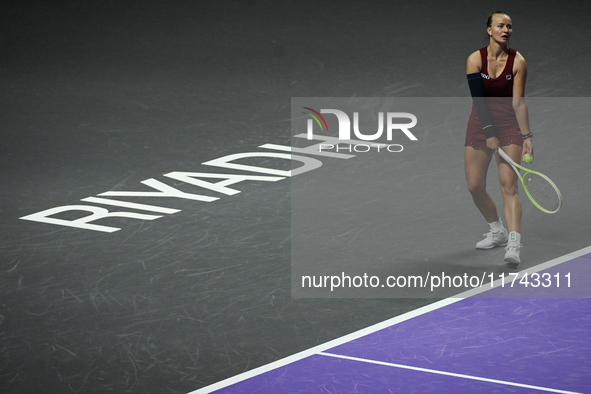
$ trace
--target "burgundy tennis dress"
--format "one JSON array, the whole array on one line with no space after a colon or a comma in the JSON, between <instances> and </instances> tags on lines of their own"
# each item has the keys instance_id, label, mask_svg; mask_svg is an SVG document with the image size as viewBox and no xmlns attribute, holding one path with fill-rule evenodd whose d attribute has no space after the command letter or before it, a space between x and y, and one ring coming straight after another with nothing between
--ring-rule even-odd
<instances>
[{"instance_id":1,"label":"burgundy tennis dress","mask_svg":"<svg viewBox=\"0 0 591 394\"><path fill-rule=\"evenodd\" d=\"M508 58L505 67L498 77L493 79L488 73L487 64L487 47L480 49L482 61L482 66L481 77L483 81L486 103L496 136L499 140L502 147L512 144L522 146L523 142L520 129L512 106L513 78L513 66L516 53L515 49L510 48ZM470 146L476 149L486 149L486 138L476 112L474 105L472 105L472 111L468 122L466 135L465 146Z\"/></svg>"}]
</instances>

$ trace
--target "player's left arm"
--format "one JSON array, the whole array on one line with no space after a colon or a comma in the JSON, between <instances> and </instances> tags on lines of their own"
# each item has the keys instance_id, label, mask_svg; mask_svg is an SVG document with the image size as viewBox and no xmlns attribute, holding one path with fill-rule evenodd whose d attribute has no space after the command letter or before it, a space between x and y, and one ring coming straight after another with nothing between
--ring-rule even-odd
<instances>
[{"instance_id":1,"label":"player's left arm","mask_svg":"<svg viewBox=\"0 0 591 394\"><path fill-rule=\"evenodd\" d=\"M524 97L527 74L527 65L525 60L521 54L517 51L515 58L513 68L513 100L512 104L522 135L526 135L531 132L529 123L528 108ZM526 138L523 142L522 156L527 153L533 156L533 149L532 138Z\"/></svg>"}]
</instances>

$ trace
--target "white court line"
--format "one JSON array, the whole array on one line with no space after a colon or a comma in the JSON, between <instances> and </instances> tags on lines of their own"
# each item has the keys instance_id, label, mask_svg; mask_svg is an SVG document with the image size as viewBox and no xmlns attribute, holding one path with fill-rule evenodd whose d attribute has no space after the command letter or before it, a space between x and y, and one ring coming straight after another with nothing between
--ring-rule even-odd
<instances>
[{"instance_id":1,"label":"white court line","mask_svg":"<svg viewBox=\"0 0 591 394\"><path fill-rule=\"evenodd\" d=\"M404 369L430 373L434 374L450 376L479 381L494 383L511 386L527 388L549 392L567 394L580 394L582 393L569 391L553 389L549 388L524 384L487 378L470 375L461 374L442 371L423 368L378 361L367 359L320 352L319 354L324 356L355 361L399 368Z\"/></svg>"},{"instance_id":2,"label":"white court line","mask_svg":"<svg viewBox=\"0 0 591 394\"><path fill-rule=\"evenodd\" d=\"M376 324L317 346L311 348L287 357L229 378L189 393L187 394L204 394L213 392L237 383L317 354L321 353L330 348L335 347L400 323L455 303L462 300L495 288L501 285L501 279L493 282L494 288L489 285L478 288L472 289L449 298L441 300L436 302ZM520 275L525 272L532 273L547 269L571 260L578 257L591 253L591 246L567 254L549 261L519 272Z\"/></svg>"}]
</instances>

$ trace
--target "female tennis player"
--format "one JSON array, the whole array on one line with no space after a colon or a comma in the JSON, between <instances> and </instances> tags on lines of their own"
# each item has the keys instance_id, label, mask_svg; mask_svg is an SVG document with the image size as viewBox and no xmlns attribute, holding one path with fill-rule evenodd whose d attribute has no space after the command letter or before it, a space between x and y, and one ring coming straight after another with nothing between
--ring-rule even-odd
<instances>
[{"instance_id":1,"label":"female tennis player","mask_svg":"<svg viewBox=\"0 0 591 394\"><path fill-rule=\"evenodd\" d=\"M484 239L476 244L476 249L491 249L498 246L506 246L505 262L514 265L520 263L521 237L520 233L522 210L521 200L518 194L518 178L510 165L499 157L497 149L503 149L516 163L521 163L521 158L526 152L533 156L532 135L529 125L528 111L524 96L527 73L526 61L521 54L509 46L509 40L512 34L512 19L504 12L498 11L491 14L487 21L487 31L490 45L471 54L467 61L467 75L474 106L468 122L465 144L465 172L469 190L476 206L489 224L490 228ZM486 178L489 165L494 155L497 163L507 229L504 226L497 212L496 204L486 187Z\"/></svg>"}]
</instances>

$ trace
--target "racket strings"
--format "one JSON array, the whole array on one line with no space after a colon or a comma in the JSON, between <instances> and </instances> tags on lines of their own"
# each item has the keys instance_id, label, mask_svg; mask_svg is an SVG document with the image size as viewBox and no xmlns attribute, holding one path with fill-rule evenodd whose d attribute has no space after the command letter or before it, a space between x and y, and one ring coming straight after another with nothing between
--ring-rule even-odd
<instances>
[{"instance_id":1,"label":"racket strings","mask_svg":"<svg viewBox=\"0 0 591 394\"><path fill-rule=\"evenodd\" d=\"M554 187L546 178L534 173L529 173L524 176L524 184L533 200L543 208L548 211L553 212L559 209L561 203L561 199Z\"/></svg>"}]
</instances>

